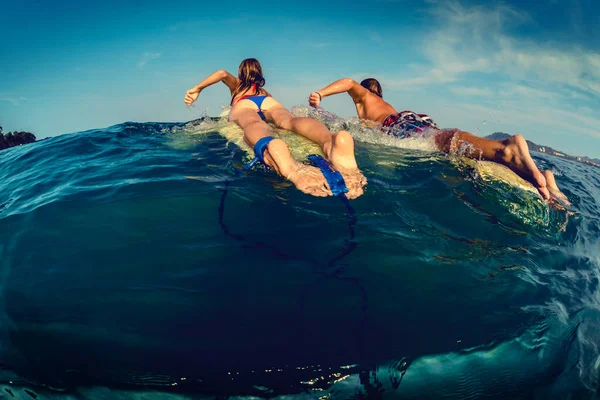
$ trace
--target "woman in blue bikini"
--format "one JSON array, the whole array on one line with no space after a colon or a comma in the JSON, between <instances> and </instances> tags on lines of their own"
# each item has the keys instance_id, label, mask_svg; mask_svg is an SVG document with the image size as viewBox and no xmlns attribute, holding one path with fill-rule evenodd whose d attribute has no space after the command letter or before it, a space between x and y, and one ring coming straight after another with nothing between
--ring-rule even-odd
<instances>
[{"instance_id":1,"label":"woman in blue bikini","mask_svg":"<svg viewBox=\"0 0 600 400\"><path fill-rule=\"evenodd\" d=\"M326 178L318 168L301 163L293 159L285 142L271 137L272 128L266 122L271 122L280 128L294 131L319 144L332 166L341 173L348 189L347 197L356 198L362 194L366 179L358 169L354 154L354 144L349 132L343 131L332 133L322 124L314 119L303 117L296 117L271 96L263 87L265 83L260 63L254 57L242 61L239 67L237 78L224 70L214 72L201 82L185 93L185 104L190 105L196 100L203 89L218 82L222 82L230 89L232 109L228 119L237 123L243 130L245 139L255 150L257 157L283 177L289 180L302 192L317 196L325 196L332 195L332 189Z\"/></svg>"}]
</instances>

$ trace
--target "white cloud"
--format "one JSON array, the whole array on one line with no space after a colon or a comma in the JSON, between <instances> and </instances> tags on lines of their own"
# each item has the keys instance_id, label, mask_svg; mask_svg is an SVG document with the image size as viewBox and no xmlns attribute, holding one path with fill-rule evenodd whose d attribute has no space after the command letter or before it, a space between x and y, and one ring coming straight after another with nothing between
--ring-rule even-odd
<instances>
[{"instance_id":1,"label":"white cloud","mask_svg":"<svg viewBox=\"0 0 600 400\"><path fill-rule=\"evenodd\" d=\"M16 106L19 105L17 99L8 97L0 97L0 102L8 102Z\"/></svg>"},{"instance_id":2,"label":"white cloud","mask_svg":"<svg viewBox=\"0 0 600 400\"><path fill-rule=\"evenodd\" d=\"M138 68L142 68L149 62L153 60L158 59L161 55L161 53L158 53L144 52L141 56L140 60L138 62Z\"/></svg>"},{"instance_id":3,"label":"white cloud","mask_svg":"<svg viewBox=\"0 0 600 400\"><path fill-rule=\"evenodd\" d=\"M484 96L488 97L493 95L495 93L491 89L487 88L473 87L451 87L450 90L454 93L458 95L465 96Z\"/></svg>"},{"instance_id":4,"label":"white cloud","mask_svg":"<svg viewBox=\"0 0 600 400\"><path fill-rule=\"evenodd\" d=\"M428 113L442 126L470 129L477 134L486 134L494 131L519 132L538 143L576 149L578 137L600 138L600 53L575 45L532 40L517 36L520 24L537 24L531 17L506 4L468 7L454 1L449 2L435 1L429 30L424 30L419 48L423 61L406 65L399 71L378 76L385 90L390 88L387 99L402 108L408 106ZM399 105L409 100L411 104Z\"/></svg>"},{"instance_id":5,"label":"white cloud","mask_svg":"<svg viewBox=\"0 0 600 400\"><path fill-rule=\"evenodd\" d=\"M4 93L0 93L0 102L6 102L10 103L15 106L20 106L22 102L30 100L28 98L20 96L14 96L10 94Z\"/></svg>"},{"instance_id":6,"label":"white cloud","mask_svg":"<svg viewBox=\"0 0 600 400\"><path fill-rule=\"evenodd\" d=\"M465 123L464 115L478 116L479 123L470 122L473 124L486 125L489 132L481 132L487 134L497 130L512 133L523 133L526 138L530 138L530 134L535 133L537 138L533 140L541 144L551 145L553 143L544 142L545 133L552 132L560 132L564 135L572 137L583 136L600 139L600 117L589 116L585 107L580 110L571 111L552 106L544 107L528 107L527 101L505 102L495 107L478 104L460 103L453 104L452 110L446 113L445 117L439 119L438 123L442 123L444 127L463 127ZM444 113L440 111L435 113L436 116Z\"/></svg>"},{"instance_id":7,"label":"white cloud","mask_svg":"<svg viewBox=\"0 0 600 400\"><path fill-rule=\"evenodd\" d=\"M490 75L497 79L525 80L536 82L538 86L553 86L562 85L568 90L577 89L595 95L600 95L600 54L576 47L558 48L552 43L542 43L511 36L510 32L514 26L532 22L530 17L507 5L476 7L465 7L456 2L439 2L432 12L437 20L429 34L425 35L421 49L428 63L416 66L417 77L406 76L402 79L396 79L391 82L392 86L398 88L455 82L465 78L468 73L475 72Z\"/></svg>"},{"instance_id":8,"label":"white cloud","mask_svg":"<svg viewBox=\"0 0 600 400\"><path fill-rule=\"evenodd\" d=\"M592 67L592 68L599 69L600 69L600 54L587 54L586 56L587 60Z\"/></svg>"},{"instance_id":9,"label":"white cloud","mask_svg":"<svg viewBox=\"0 0 600 400\"><path fill-rule=\"evenodd\" d=\"M523 98L532 99L556 99L560 96L557 93L545 90L542 90L527 86L516 84L504 84L502 88L499 92L499 95L503 98L513 98L515 97L523 99Z\"/></svg>"}]
</instances>

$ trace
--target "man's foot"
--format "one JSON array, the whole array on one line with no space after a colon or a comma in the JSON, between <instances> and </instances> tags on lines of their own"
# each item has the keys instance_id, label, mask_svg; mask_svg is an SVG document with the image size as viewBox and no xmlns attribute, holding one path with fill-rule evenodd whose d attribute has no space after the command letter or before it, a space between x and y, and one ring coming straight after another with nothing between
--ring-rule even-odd
<instances>
[{"instance_id":1,"label":"man's foot","mask_svg":"<svg viewBox=\"0 0 600 400\"><path fill-rule=\"evenodd\" d=\"M357 198L364 193L364 187L367 181L363 174L359 170L356 162L354 148L354 142L352 137L348 131L340 131L333 135L332 141L325 144L323 149L325 154L335 169L341 173L348 189L347 197L351 199Z\"/></svg>"},{"instance_id":2,"label":"man's foot","mask_svg":"<svg viewBox=\"0 0 600 400\"><path fill-rule=\"evenodd\" d=\"M566 206L571 206L571 204L567 197L558 187L555 180L554 174L550 170L541 171L546 180L547 186L551 196L555 198Z\"/></svg>"},{"instance_id":3,"label":"man's foot","mask_svg":"<svg viewBox=\"0 0 600 400\"><path fill-rule=\"evenodd\" d=\"M517 134L503 141L504 149L500 151L500 161L520 176L534 185L534 186L545 200L550 199L550 195L544 175L538 169L529 152L528 146L525 140L521 135Z\"/></svg>"}]
</instances>

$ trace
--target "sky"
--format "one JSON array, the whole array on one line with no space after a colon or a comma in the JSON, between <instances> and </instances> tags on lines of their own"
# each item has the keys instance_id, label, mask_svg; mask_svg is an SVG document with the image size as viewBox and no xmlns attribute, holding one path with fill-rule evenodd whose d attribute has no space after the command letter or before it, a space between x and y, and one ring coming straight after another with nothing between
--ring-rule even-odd
<instances>
[{"instance_id":1,"label":"sky","mask_svg":"<svg viewBox=\"0 0 600 400\"><path fill-rule=\"evenodd\" d=\"M384 98L399 111L408 109L429 115L443 128L455 127L483 136L496 132L519 133L535 143L549 145L568 154L600 158L600 9L598 0L476 1L418 1L398 0L289 2L285 1L188 1L120 0L90 1L2 0L0 51L0 124L5 131L22 130L34 132L38 138L110 126L127 121L188 121L206 114L216 117L229 102L229 90L220 83L204 90L193 108L183 104L185 91L219 68L236 75L240 61L251 56L260 60L270 93L287 107L307 104L308 94L340 78L350 77L358 81L371 76L382 82ZM355 109L348 95L324 98L322 107L343 117L355 116Z\"/></svg>"}]
</instances>

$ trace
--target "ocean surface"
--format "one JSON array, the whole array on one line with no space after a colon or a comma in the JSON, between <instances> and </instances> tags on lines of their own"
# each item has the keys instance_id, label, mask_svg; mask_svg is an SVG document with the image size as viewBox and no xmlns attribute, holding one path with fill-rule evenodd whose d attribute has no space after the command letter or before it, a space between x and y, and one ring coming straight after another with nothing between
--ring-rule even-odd
<instances>
[{"instance_id":1,"label":"ocean surface","mask_svg":"<svg viewBox=\"0 0 600 400\"><path fill-rule=\"evenodd\" d=\"M310 198L264 167L241 173L249 154L223 132L230 128L224 121L207 119L183 123L125 123L104 129L62 135L0 152L0 397L22 399L112 399L272 398L327 399L589 399L598 398L600 370L600 169L535 152L534 159L542 168L552 170L573 204L568 210L550 207L534 194L493 179L483 179L472 165L457 157L423 150L428 143L392 140L352 122L321 116L334 129L349 128L355 137L358 162L369 182L364 195L351 203L356 213L352 217L338 198Z\"/></svg>"}]
</instances>

